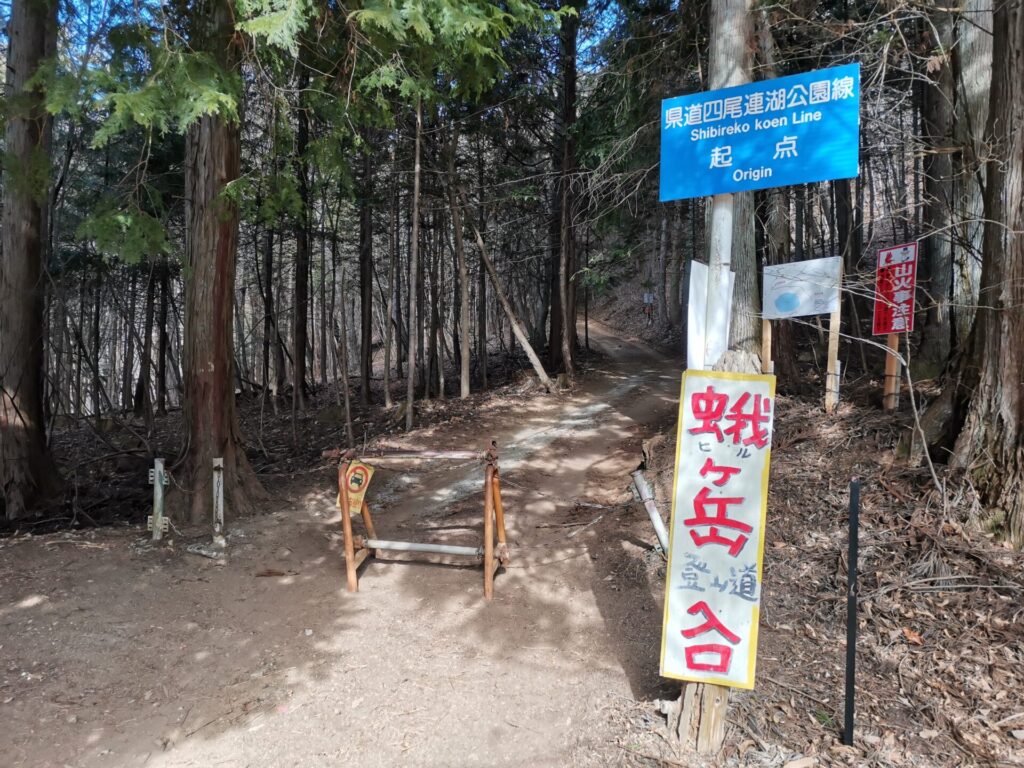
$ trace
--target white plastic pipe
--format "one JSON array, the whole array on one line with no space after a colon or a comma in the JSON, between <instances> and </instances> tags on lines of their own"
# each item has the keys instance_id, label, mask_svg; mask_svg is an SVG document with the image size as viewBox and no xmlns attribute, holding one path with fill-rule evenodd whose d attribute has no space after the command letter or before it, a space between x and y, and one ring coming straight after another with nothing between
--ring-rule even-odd
<instances>
[{"instance_id":1,"label":"white plastic pipe","mask_svg":"<svg viewBox=\"0 0 1024 768\"><path fill-rule=\"evenodd\" d=\"M365 539L363 543L366 548L400 551L481 557L483 557L483 547L475 547L409 542L391 541L371 539Z\"/></svg>"},{"instance_id":2,"label":"white plastic pipe","mask_svg":"<svg viewBox=\"0 0 1024 768\"><path fill-rule=\"evenodd\" d=\"M638 494L650 518L663 553L668 551L668 534L654 500L651 488L642 471L638 469L631 474Z\"/></svg>"}]
</instances>

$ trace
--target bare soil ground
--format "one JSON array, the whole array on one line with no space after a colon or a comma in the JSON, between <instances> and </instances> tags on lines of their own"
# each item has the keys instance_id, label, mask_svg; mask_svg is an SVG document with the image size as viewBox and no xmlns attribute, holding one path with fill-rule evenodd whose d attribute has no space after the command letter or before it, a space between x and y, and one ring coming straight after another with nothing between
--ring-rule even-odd
<instances>
[{"instance_id":1,"label":"bare soil ground","mask_svg":"<svg viewBox=\"0 0 1024 768\"><path fill-rule=\"evenodd\" d=\"M305 457L264 476L274 497L263 513L232 524L223 565L184 552L199 532L179 531L155 547L136 525L0 538L0 715L5 726L2 765L98 767L333 766L345 761L371 766L826 765L1024 765L1022 557L971 527L968 500L927 496L924 470L901 468L891 460L899 425L876 411L844 404L836 419L825 419L816 403L781 398L777 408L757 688L733 696L726 752L712 761L683 753L670 743L655 703L679 690L657 676L664 569L649 523L626 489L647 440L660 499L668 499L680 363L594 324L590 339L602 354L574 393L550 397L516 388L435 414L433 425L387 444L462 449L498 440L513 560L497 577L495 600L485 604L478 565L439 557L389 555L365 566L357 595L345 593L333 466ZM368 493L380 537L476 545L481 531L482 469L472 462L380 469ZM838 746L844 648L846 484L853 473L865 478L858 742L854 749Z\"/></svg>"}]
</instances>

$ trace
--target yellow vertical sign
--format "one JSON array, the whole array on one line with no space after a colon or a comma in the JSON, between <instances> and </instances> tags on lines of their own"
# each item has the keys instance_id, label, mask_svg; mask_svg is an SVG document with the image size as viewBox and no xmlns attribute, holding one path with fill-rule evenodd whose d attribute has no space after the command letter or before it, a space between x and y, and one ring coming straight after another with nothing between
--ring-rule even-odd
<instances>
[{"instance_id":1,"label":"yellow vertical sign","mask_svg":"<svg viewBox=\"0 0 1024 768\"><path fill-rule=\"evenodd\" d=\"M374 467L359 461L353 461L348 464L345 476L345 485L348 497L350 514L358 513L361 509L364 498L374 472ZM336 505L342 507L340 493Z\"/></svg>"}]
</instances>

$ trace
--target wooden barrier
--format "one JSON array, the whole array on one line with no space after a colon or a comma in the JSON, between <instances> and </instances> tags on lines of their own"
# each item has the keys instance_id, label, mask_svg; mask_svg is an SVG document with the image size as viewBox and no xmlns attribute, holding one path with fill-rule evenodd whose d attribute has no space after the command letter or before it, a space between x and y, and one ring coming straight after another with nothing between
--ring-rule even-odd
<instances>
[{"instance_id":1,"label":"wooden barrier","mask_svg":"<svg viewBox=\"0 0 1024 768\"><path fill-rule=\"evenodd\" d=\"M411 542L378 540L369 505L363 500L359 512L367 537L355 535L352 520L356 513L351 510L346 479L350 464L356 459L374 458L378 460L411 459L441 460L481 458L480 453L461 451L385 451L366 452L357 456L355 451L330 450L321 454L326 458L339 458L338 473L338 505L341 509L347 588L348 592L358 592L358 569L381 550L420 552L482 558L484 582L484 597L489 600L493 598L495 574L499 568L508 564L510 560L501 491L496 445L493 441L491 446L483 456L484 472L483 542L480 548Z\"/></svg>"}]
</instances>

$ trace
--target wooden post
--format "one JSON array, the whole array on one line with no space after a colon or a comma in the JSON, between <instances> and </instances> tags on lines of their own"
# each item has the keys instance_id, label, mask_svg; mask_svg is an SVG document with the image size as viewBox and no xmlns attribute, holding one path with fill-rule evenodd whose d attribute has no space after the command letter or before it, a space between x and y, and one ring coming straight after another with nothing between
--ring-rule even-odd
<instances>
[{"instance_id":1,"label":"wooden post","mask_svg":"<svg viewBox=\"0 0 1024 768\"><path fill-rule=\"evenodd\" d=\"M168 521L164 514L164 492L166 479L165 460L157 457L154 461L154 467L150 472L150 481L153 485L153 513L148 520L148 525L152 533L152 541L161 541L163 533L168 529Z\"/></svg>"},{"instance_id":2,"label":"wooden post","mask_svg":"<svg viewBox=\"0 0 1024 768\"><path fill-rule=\"evenodd\" d=\"M484 530L484 593L485 599L489 600L493 598L494 564L494 503L493 484L494 470L493 466L489 465L485 469Z\"/></svg>"},{"instance_id":3,"label":"wooden post","mask_svg":"<svg viewBox=\"0 0 1024 768\"><path fill-rule=\"evenodd\" d=\"M771 320L767 319L762 319L762 350L761 348L762 373L766 374L770 374L774 372L774 363L772 359L772 327Z\"/></svg>"},{"instance_id":4,"label":"wooden post","mask_svg":"<svg viewBox=\"0 0 1024 768\"><path fill-rule=\"evenodd\" d=\"M890 411L898 408L901 385L901 363L899 357L899 335L895 333L889 333L886 339L887 354L886 358L883 397L883 410Z\"/></svg>"},{"instance_id":5,"label":"wooden post","mask_svg":"<svg viewBox=\"0 0 1024 768\"><path fill-rule=\"evenodd\" d=\"M826 375L825 410L827 414L832 414L838 404L839 390L839 372L838 355L841 319L841 307L842 303L841 294L835 311L830 314L828 337L828 351ZM840 266L839 282L841 290L843 273L842 266Z\"/></svg>"},{"instance_id":6,"label":"wooden post","mask_svg":"<svg viewBox=\"0 0 1024 768\"><path fill-rule=\"evenodd\" d=\"M377 538L374 526L368 505L365 501L363 501L361 511L363 522L366 530L370 538Z\"/></svg>"},{"instance_id":7,"label":"wooden post","mask_svg":"<svg viewBox=\"0 0 1024 768\"><path fill-rule=\"evenodd\" d=\"M213 494L213 545L221 549L226 548L226 540L224 534L224 483L223 479L224 463L224 458L215 458L212 460Z\"/></svg>"},{"instance_id":8,"label":"wooden post","mask_svg":"<svg viewBox=\"0 0 1024 768\"><path fill-rule=\"evenodd\" d=\"M498 558L501 564L507 564L509 560L506 529L504 520L503 505L501 497L499 471L494 471L492 480L493 492L493 501L495 513L498 545Z\"/></svg>"},{"instance_id":9,"label":"wooden post","mask_svg":"<svg viewBox=\"0 0 1024 768\"><path fill-rule=\"evenodd\" d=\"M347 591L352 592L358 592L357 565L355 561L355 550L352 525L347 488L346 478L349 460L344 460L339 465L338 473L339 485L339 496L341 500L341 510L347 580Z\"/></svg>"}]
</instances>

